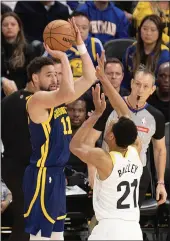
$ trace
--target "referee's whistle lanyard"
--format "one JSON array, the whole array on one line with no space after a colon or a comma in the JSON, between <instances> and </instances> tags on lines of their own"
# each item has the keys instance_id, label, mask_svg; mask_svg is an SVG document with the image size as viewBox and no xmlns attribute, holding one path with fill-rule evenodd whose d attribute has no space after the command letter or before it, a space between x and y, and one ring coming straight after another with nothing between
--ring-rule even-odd
<instances>
[{"instance_id":1,"label":"referee's whistle lanyard","mask_svg":"<svg viewBox=\"0 0 170 241\"><path fill-rule=\"evenodd\" d=\"M139 107L139 101L141 97L139 96L137 96L137 97L136 101L137 99L136 104L136 108L134 108L131 104L128 99L128 97L125 99L124 99L127 104L130 108L134 110L134 111L137 116L138 111L145 106L146 102L145 103L143 106Z\"/></svg>"},{"instance_id":2,"label":"referee's whistle lanyard","mask_svg":"<svg viewBox=\"0 0 170 241\"><path fill-rule=\"evenodd\" d=\"M137 96L136 111L136 116L138 111L139 108L138 104L140 99L140 96Z\"/></svg>"}]
</instances>

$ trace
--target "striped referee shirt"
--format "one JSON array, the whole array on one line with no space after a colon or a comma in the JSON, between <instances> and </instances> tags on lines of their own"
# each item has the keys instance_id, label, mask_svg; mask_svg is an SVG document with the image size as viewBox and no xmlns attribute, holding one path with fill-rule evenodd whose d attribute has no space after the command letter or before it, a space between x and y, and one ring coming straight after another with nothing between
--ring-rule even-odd
<instances>
[{"instance_id":1,"label":"striped referee shirt","mask_svg":"<svg viewBox=\"0 0 170 241\"><path fill-rule=\"evenodd\" d=\"M137 110L132 108L126 101L124 97L124 99L131 113L131 117L134 122L136 125L138 130L138 134L141 140L142 144L142 148L140 156L141 160L142 160L143 166L146 166L147 160L146 156L147 150L152 139L153 138L157 140L158 140L162 139L165 135L165 119L162 113L158 110L152 106L147 103L145 105L143 108ZM115 110L114 109L108 118L108 119L106 123L104 134L105 134L107 128L110 122L111 121L118 118L117 114ZM108 147L104 139L102 145L103 149L104 149L108 151Z\"/></svg>"}]
</instances>

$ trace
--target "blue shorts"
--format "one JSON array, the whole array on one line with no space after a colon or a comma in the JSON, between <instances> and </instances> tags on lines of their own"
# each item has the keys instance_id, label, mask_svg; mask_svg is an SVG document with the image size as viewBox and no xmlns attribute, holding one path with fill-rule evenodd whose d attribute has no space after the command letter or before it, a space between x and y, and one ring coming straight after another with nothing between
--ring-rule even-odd
<instances>
[{"instance_id":1,"label":"blue shorts","mask_svg":"<svg viewBox=\"0 0 170 241\"><path fill-rule=\"evenodd\" d=\"M25 231L30 234L35 235L41 230L41 237L51 237L52 232L64 232L64 221L66 214L66 197L65 186L66 188L64 169L60 167L48 167L38 168L33 165L29 165L26 170L24 176L23 188L24 192L24 203Z\"/></svg>"}]
</instances>

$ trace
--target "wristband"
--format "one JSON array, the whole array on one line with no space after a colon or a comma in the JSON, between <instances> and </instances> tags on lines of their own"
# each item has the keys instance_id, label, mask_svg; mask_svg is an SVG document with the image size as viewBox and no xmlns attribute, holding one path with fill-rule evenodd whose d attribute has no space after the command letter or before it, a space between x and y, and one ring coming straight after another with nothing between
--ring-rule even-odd
<instances>
[{"instance_id":1,"label":"wristband","mask_svg":"<svg viewBox=\"0 0 170 241\"><path fill-rule=\"evenodd\" d=\"M80 45L77 45L78 53L79 51L80 56L86 53L87 51L87 49L84 43Z\"/></svg>"},{"instance_id":2,"label":"wristband","mask_svg":"<svg viewBox=\"0 0 170 241\"><path fill-rule=\"evenodd\" d=\"M158 181L157 184L164 185L165 185L164 182L160 181Z\"/></svg>"}]
</instances>

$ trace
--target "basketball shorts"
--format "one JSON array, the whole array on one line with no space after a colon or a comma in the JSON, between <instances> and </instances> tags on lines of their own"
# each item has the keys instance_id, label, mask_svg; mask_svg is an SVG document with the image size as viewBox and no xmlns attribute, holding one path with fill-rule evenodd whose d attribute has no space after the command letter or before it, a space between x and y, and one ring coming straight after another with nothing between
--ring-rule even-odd
<instances>
[{"instance_id":1,"label":"basketball shorts","mask_svg":"<svg viewBox=\"0 0 170 241\"><path fill-rule=\"evenodd\" d=\"M89 240L143 240L142 232L140 227L139 223L132 221L126 221L118 219L104 219L100 221L99 221L98 225L94 227L94 228L91 234L88 239Z\"/></svg>"},{"instance_id":2,"label":"basketball shorts","mask_svg":"<svg viewBox=\"0 0 170 241\"><path fill-rule=\"evenodd\" d=\"M29 165L26 170L24 176L23 184L24 198L24 209L25 227L25 231L30 234L35 235L41 230L41 236L50 238L52 232L64 232L64 221L66 214L66 199L65 188L66 186L65 181L65 177L63 168L57 167L48 167L38 168L33 165Z\"/></svg>"}]
</instances>

